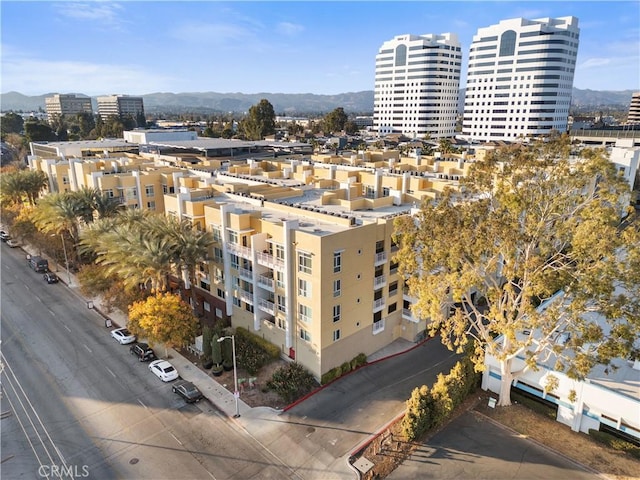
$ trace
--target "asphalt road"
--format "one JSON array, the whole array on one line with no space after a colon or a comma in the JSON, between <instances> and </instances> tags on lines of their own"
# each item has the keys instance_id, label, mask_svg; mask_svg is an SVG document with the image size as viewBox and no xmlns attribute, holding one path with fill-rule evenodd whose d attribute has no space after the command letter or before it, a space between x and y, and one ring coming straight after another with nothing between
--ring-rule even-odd
<instances>
[{"instance_id":1,"label":"asphalt road","mask_svg":"<svg viewBox=\"0 0 640 480\"><path fill-rule=\"evenodd\" d=\"M1 254L1 326L3 371L2 376L2 478L74 478L197 479L296 478L295 474L278 458L266 450L232 420L222 415L207 401L189 406L147 370L147 364L140 363L123 347L110 337L101 317L63 284L46 284L40 275L28 268L21 249L10 249L3 243Z\"/></svg>"},{"instance_id":2,"label":"asphalt road","mask_svg":"<svg viewBox=\"0 0 640 480\"><path fill-rule=\"evenodd\" d=\"M453 421L444 429L423 445L389 476L388 480L429 479L453 479L496 480L502 479L589 480L603 478L597 474L588 472L570 460L508 430L473 412L468 412Z\"/></svg>"},{"instance_id":3,"label":"asphalt road","mask_svg":"<svg viewBox=\"0 0 640 480\"><path fill-rule=\"evenodd\" d=\"M435 381L438 373L449 371L457 360L457 356L445 348L437 339L433 339L406 353L369 365L339 379L284 413L278 415L268 411L254 409L249 416L243 416L243 424L248 431L275 454L284 458L302 479L352 479L357 477L347 460L356 447L364 442L404 410L406 401L414 388L425 384L430 385Z\"/></svg>"}]
</instances>

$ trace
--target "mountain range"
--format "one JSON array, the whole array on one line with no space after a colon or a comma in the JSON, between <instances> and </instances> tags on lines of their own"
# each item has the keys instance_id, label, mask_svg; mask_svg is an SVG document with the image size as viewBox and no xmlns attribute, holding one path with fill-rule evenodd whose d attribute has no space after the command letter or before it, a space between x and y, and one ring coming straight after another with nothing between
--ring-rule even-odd
<instances>
[{"instance_id":1,"label":"mountain range","mask_svg":"<svg viewBox=\"0 0 640 480\"><path fill-rule=\"evenodd\" d=\"M276 114L283 115L324 114L338 107L343 107L346 113L363 114L373 114L374 92L370 91L351 92L332 95L269 93L257 93L253 94L205 92L181 93L154 93L142 95L146 113L197 113L246 112L249 108L265 98L273 105ZM573 88L572 106L581 110L602 108L627 110L634 90L614 91L601 91ZM2 112L11 111L25 112L45 110L45 98L54 95L52 93L35 96L27 96L17 92L0 93L0 108ZM96 104L95 97L92 97L95 110ZM461 89L462 98L464 98L464 89Z\"/></svg>"}]
</instances>

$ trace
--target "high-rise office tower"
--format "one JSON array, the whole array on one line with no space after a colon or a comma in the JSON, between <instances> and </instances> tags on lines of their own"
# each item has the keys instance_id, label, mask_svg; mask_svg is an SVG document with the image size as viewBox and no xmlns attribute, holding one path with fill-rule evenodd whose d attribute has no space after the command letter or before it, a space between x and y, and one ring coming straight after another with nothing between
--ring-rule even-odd
<instances>
[{"instance_id":1,"label":"high-rise office tower","mask_svg":"<svg viewBox=\"0 0 640 480\"><path fill-rule=\"evenodd\" d=\"M130 115L135 118L136 116L140 115L144 116L143 98L141 97L124 95L97 96L98 114L104 118L111 116L124 117L122 116Z\"/></svg>"},{"instance_id":2,"label":"high-rise office tower","mask_svg":"<svg viewBox=\"0 0 640 480\"><path fill-rule=\"evenodd\" d=\"M55 115L72 115L84 113L92 114L92 105L90 97L72 94L57 94L45 98L45 107L48 117L50 118Z\"/></svg>"},{"instance_id":3,"label":"high-rise office tower","mask_svg":"<svg viewBox=\"0 0 640 480\"><path fill-rule=\"evenodd\" d=\"M436 34L418 35L401 35L383 43L376 57L374 104L374 129L381 135L392 133L402 133L408 136L421 138L428 134L432 138L452 137L455 133L461 62L461 49L456 34L446 33L440 35Z\"/></svg>"},{"instance_id":4,"label":"high-rise office tower","mask_svg":"<svg viewBox=\"0 0 640 480\"><path fill-rule=\"evenodd\" d=\"M531 20L520 18L501 21L499 24L479 29L471 44L464 106L463 135L468 138L483 141L499 140L515 141L519 138L548 134L552 129L564 132L567 126L579 40L578 18L573 17L562 17Z\"/></svg>"},{"instance_id":5,"label":"high-rise office tower","mask_svg":"<svg viewBox=\"0 0 640 480\"><path fill-rule=\"evenodd\" d=\"M627 122L631 124L640 124L640 92L637 92L632 95L628 116Z\"/></svg>"}]
</instances>

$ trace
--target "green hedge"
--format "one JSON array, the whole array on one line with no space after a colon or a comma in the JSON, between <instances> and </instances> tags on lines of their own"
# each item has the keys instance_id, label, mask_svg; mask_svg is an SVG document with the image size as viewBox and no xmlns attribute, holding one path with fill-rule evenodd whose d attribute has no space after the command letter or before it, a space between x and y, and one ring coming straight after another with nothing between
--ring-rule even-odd
<instances>
[{"instance_id":1,"label":"green hedge","mask_svg":"<svg viewBox=\"0 0 640 480\"><path fill-rule=\"evenodd\" d=\"M254 375L265 365L280 357L280 351L278 347L258 336L241 327L235 329L237 362L239 367L245 369L249 374Z\"/></svg>"},{"instance_id":2,"label":"green hedge","mask_svg":"<svg viewBox=\"0 0 640 480\"><path fill-rule=\"evenodd\" d=\"M589 428L588 435L598 442L616 450L625 452L635 458L640 460L640 447L629 441L624 440L612 434Z\"/></svg>"},{"instance_id":3,"label":"green hedge","mask_svg":"<svg viewBox=\"0 0 640 480\"><path fill-rule=\"evenodd\" d=\"M321 378L321 384L324 385L343 375L352 371L367 363L367 358L364 353L360 353L349 362L345 362L341 365L330 370L324 374Z\"/></svg>"},{"instance_id":4,"label":"green hedge","mask_svg":"<svg viewBox=\"0 0 640 480\"><path fill-rule=\"evenodd\" d=\"M464 359L456 363L447 376L439 374L436 381L430 390L426 385L414 389L410 398L406 402L406 413L402 420L402 431L409 441L419 438L429 430L443 424L457 407L478 387L480 376L475 370L472 361L466 357Z\"/></svg>"}]
</instances>

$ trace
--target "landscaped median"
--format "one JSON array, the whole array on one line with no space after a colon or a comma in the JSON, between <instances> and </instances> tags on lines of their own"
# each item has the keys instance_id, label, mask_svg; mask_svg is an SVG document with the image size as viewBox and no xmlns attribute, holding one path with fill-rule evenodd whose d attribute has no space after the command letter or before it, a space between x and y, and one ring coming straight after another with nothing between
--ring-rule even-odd
<instances>
[{"instance_id":1,"label":"landscaped median","mask_svg":"<svg viewBox=\"0 0 640 480\"><path fill-rule=\"evenodd\" d=\"M480 376L475 370L472 361L466 357L455 364L448 375L440 374L431 389L424 385L413 390L411 398L406 401L407 408L405 412L394 419L386 425L374 436L355 450L350 457L350 463L360 472L363 480L381 479L388 475L412 453L426 438L434 433L460 411L468 409L470 395L479 388Z\"/></svg>"}]
</instances>

